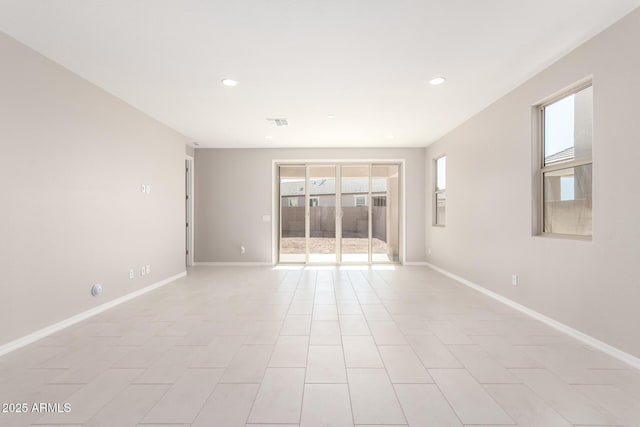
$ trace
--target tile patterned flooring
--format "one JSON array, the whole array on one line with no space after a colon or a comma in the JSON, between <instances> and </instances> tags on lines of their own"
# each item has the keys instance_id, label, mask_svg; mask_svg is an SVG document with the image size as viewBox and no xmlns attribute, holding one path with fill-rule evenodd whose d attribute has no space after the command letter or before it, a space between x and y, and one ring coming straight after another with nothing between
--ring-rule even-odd
<instances>
[{"instance_id":1,"label":"tile patterned flooring","mask_svg":"<svg viewBox=\"0 0 640 427\"><path fill-rule=\"evenodd\" d=\"M0 402L71 403L70 413L0 414L0 426L129 426L200 427L433 426L619 426L640 426L640 372L425 267L340 268L198 267L189 270L189 276L0 358Z\"/></svg>"}]
</instances>

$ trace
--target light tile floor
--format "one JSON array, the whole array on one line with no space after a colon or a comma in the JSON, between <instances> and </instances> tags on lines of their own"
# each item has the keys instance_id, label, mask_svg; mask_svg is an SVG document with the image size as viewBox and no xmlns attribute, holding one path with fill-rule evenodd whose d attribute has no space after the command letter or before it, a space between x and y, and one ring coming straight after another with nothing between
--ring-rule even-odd
<instances>
[{"instance_id":1,"label":"light tile floor","mask_svg":"<svg viewBox=\"0 0 640 427\"><path fill-rule=\"evenodd\" d=\"M378 268L266 268L199 267L191 269L187 277L0 358L0 403L28 403L28 413L0 414L0 426L155 426L286 427L519 425L524 426L619 425L640 426L640 373L611 358L427 268L386 266ZM40 413L31 411L33 403L70 403L70 413Z\"/></svg>"}]
</instances>

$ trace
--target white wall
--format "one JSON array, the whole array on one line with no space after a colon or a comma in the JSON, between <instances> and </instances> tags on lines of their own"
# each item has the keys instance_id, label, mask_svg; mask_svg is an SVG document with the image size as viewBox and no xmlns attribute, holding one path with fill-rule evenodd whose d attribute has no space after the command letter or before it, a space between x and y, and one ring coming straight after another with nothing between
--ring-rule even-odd
<instances>
[{"instance_id":1,"label":"white wall","mask_svg":"<svg viewBox=\"0 0 640 427\"><path fill-rule=\"evenodd\" d=\"M640 356L640 309L640 281L637 268L640 251L640 240L638 184L640 180L640 121L638 117L640 94L640 9L625 18L498 101L427 149L427 217L426 244L432 251L428 261L629 353ZM533 213L536 207L533 201L535 149L533 105L591 75L593 76L594 99L593 168L593 241L584 241L532 236ZM447 156L447 224L445 228L432 227L433 159L444 152ZM517 273L521 279L518 288L511 285L511 273Z\"/></svg>"},{"instance_id":2,"label":"white wall","mask_svg":"<svg viewBox=\"0 0 640 427\"><path fill-rule=\"evenodd\" d=\"M184 218L184 172L185 138L0 32L0 192L2 199L0 220L0 345L108 301L184 271L185 257ZM91 297L90 288L95 283L102 283L105 292L98 298ZM140 278L140 266L151 264L151 275ZM151 192L148 196L141 193L141 184L151 185ZM128 280L128 268L136 268L136 279Z\"/></svg>"},{"instance_id":3,"label":"white wall","mask_svg":"<svg viewBox=\"0 0 640 427\"><path fill-rule=\"evenodd\" d=\"M195 160L195 262L272 262L272 225L262 221L262 215L272 215L272 160L301 159L305 160L322 159L406 159L406 184L407 253L405 259L409 261L425 261L424 232L425 205L424 194L424 148L407 149L197 149ZM246 246L246 254L240 255L240 245Z\"/></svg>"}]
</instances>

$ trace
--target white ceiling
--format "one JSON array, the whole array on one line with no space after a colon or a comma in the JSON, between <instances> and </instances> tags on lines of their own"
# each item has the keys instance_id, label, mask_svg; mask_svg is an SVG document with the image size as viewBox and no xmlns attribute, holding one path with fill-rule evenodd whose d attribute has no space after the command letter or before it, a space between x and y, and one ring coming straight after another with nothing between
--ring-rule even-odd
<instances>
[{"instance_id":1,"label":"white ceiling","mask_svg":"<svg viewBox=\"0 0 640 427\"><path fill-rule=\"evenodd\" d=\"M0 0L0 30L15 38L206 147L404 147L428 145L572 49L640 5L640 0L169 0ZM291 125L283 129L269 125L265 118L286 117ZM443 86L433 87L427 82L437 74L449 78ZM232 89L219 84L222 78L236 79L240 84Z\"/></svg>"}]
</instances>

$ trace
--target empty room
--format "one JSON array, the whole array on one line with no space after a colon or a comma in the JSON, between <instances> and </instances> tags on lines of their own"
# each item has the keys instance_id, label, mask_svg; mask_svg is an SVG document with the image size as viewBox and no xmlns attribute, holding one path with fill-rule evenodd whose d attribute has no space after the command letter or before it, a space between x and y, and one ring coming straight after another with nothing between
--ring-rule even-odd
<instances>
[{"instance_id":1,"label":"empty room","mask_svg":"<svg viewBox=\"0 0 640 427\"><path fill-rule=\"evenodd\" d=\"M640 426L640 309L638 194L640 146L640 0L113 0L0 0L0 427L212 427Z\"/></svg>"}]
</instances>

